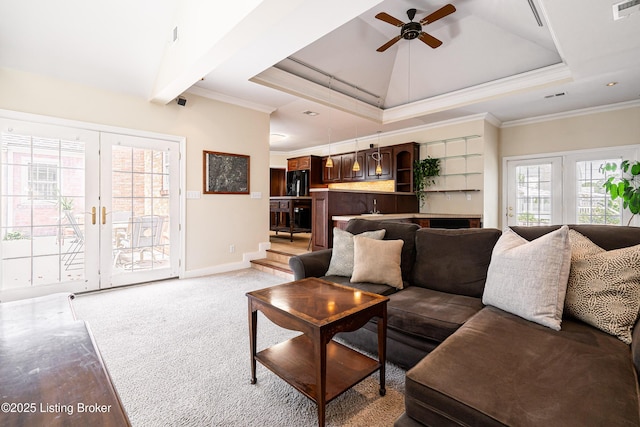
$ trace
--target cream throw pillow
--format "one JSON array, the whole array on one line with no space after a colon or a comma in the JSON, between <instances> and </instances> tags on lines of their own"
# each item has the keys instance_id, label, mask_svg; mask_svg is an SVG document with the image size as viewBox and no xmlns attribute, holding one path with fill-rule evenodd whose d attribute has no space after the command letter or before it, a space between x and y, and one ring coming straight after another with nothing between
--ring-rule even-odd
<instances>
[{"instance_id":1,"label":"cream throw pillow","mask_svg":"<svg viewBox=\"0 0 640 427\"><path fill-rule=\"evenodd\" d=\"M332 255L328 269L325 275L343 276L348 277L352 275L354 266L354 249L353 234L335 227L333 230L334 237ZM364 232L359 235L379 240L383 238L386 232L385 229Z\"/></svg>"},{"instance_id":2,"label":"cream throw pillow","mask_svg":"<svg viewBox=\"0 0 640 427\"><path fill-rule=\"evenodd\" d=\"M566 290L571 260L571 248L566 224L559 229L542 236L530 242L518 235L509 228L505 230L493 249L491 261L488 270L483 299L484 304L491 305L531 321L538 323L556 330L560 330Z\"/></svg>"},{"instance_id":3,"label":"cream throw pillow","mask_svg":"<svg viewBox=\"0 0 640 427\"><path fill-rule=\"evenodd\" d=\"M404 242L401 240L376 240L359 235L354 236L354 263L353 274L350 280L352 282L366 282L389 285L399 289L403 288L402 274L400 265L401 261L401 253Z\"/></svg>"},{"instance_id":4,"label":"cream throw pillow","mask_svg":"<svg viewBox=\"0 0 640 427\"><path fill-rule=\"evenodd\" d=\"M632 342L632 329L638 317L640 309L640 245L608 251L601 248L579 232L572 229L569 233L572 249L572 261L565 303L565 313L570 315L605 332L615 336L628 345Z\"/></svg>"}]
</instances>

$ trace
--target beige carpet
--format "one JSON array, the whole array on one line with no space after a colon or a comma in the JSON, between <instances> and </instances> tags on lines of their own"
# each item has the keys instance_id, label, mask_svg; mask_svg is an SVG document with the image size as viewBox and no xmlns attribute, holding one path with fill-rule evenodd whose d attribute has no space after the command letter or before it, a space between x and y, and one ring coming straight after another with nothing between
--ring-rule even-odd
<instances>
[{"instance_id":1,"label":"beige carpet","mask_svg":"<svg viewBox=\"0 0 640 427\"><path fill-rule=\"evenodd\" d=\"M282 283L283 279L251 269L196 279L172 280L78 296L74 302L77 318L88 321L113 380L134 427L153 426L317 426L317 406L258 363L257 384L250 385L250 362L246 292ZM388 363L386 376L387 394L382 398L378 392L379 383L377 373L366 379L327 405L326 426L391 426L404 409L404 371ZM258 350L292 337L297 333L281 329L259 314L258 327Z\"/></svg>"}]
</instances>

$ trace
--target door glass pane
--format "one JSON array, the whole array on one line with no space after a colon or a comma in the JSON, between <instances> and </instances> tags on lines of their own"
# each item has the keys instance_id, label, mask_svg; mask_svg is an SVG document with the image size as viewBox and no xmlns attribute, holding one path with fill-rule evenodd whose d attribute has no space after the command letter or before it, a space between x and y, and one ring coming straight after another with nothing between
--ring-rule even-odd
<instances>
[{"instance_id":1,"label":"door glass pane","mask_svg":"<svg viewBox=\"0 0 640 427\"><path fill-rule=\"evenodd\" d=\"M537 165L516 166L515 171L517 184L516 187L516 211L517 225L529 226L532 225L551 225L552 203L551 185L552 173L552 164L535 164Z\"/></svg>"},{"instance_id":2,"label":"door glass pane","mask_svg":"<svg viewBox=\"0 0 640 427\"><path fill-rule=\"evenodd\" d=\"M582 224L605 224L620 225L622 222L622 208L620 199L613 201L608 193L606 193L603 185L607 178L613 174L620 176L619 168L616 173L601 171L601 165L608 163L620 163L620 158L617 159L611 159L580 161L576 162L576 215L577 223Z\"/></svg>"},{"instance_id":3,"label":"door glass pane","mask_svg":"<svg viewBox=\"0 0 640 427\"><path fill-rule=\"evenodd\" d=\"M112 254L114 274L136 271L154 270L168 267L170 263L169 252L169 231L170 227L169 204L169 177L166 162L168 158L165 152L160 150L114 145L112 149L112 163L113 167L112 182Z\"/></svg>"},{"instance_id":4,"label":"door glass pane","mask_svg":"<svg viewBox=\"0 0 640 427\"><path fill-rule=\"evenodd\" d=\"M0 290L14 289L84 280L84 224L85 146L83 142L16 134L4 131L1 135L2 155L1 162L2 184L0 236L2 240L2 284Z\"/></svg>"}]
</instances>

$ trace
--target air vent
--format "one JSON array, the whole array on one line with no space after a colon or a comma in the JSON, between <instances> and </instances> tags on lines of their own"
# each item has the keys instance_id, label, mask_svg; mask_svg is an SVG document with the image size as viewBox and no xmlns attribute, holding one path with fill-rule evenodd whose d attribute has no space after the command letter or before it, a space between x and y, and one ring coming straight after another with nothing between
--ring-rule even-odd
<instances>
[{"instance_id":1,"label":"air vent","mask_svg":"<svg viewBox=\"0 0 640 427\"><path fill-rule=\"evenodd\" d=\"M555 98L553 97L558 97L566 95L566 92L559 92L561 93L551 94L544 97L546 99Z\"/></svg>"},{"instance_id":2,"label":"air vent","mask_svg":"<svg viewBox=\"0 0 640 427\"><path fill-rule=\"evenodd\" d=\"M630 0L617 3L612 6L613 10L613 14L614 20L617 20L628 17L630 15L635 13L640 12L640 0Z\"/></svg>"}]
</instances>

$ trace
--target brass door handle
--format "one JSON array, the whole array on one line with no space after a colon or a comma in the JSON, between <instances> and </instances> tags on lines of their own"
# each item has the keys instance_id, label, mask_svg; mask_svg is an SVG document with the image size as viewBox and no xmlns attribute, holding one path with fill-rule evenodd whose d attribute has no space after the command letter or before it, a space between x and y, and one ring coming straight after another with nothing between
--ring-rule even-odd
<instances>
[{"instance_id":1,"label":"brass door handle","mask_svg":"<svg viewBox=\"0 0 640 427\"><path fill-rule=\"evenodd\" d=\"M95 225L96 223L96 207L92 207L91 211L92 225Z\"/></svg>"},{"instance_id":2,"label":"brass door handle","mask_svg":"<svg viewBox=\"0 0 640 427\"><path fill-rule=\"evenodd\" d=\"M105 225L106 223L106 217L107 213L106 211L106 207L103 206L102 209L102 225Z\"/></svg>"}]
</instances>

